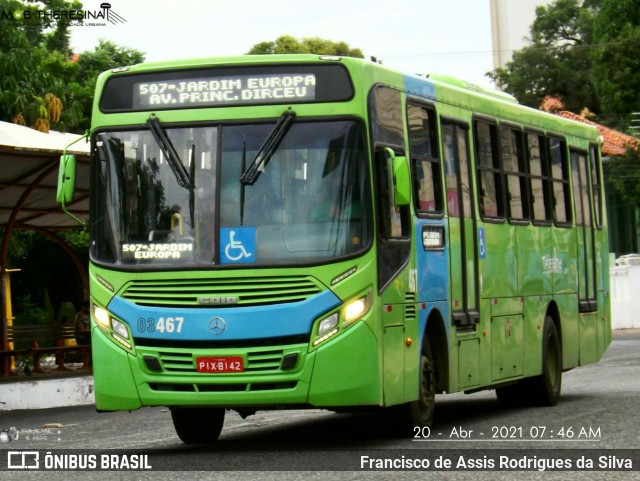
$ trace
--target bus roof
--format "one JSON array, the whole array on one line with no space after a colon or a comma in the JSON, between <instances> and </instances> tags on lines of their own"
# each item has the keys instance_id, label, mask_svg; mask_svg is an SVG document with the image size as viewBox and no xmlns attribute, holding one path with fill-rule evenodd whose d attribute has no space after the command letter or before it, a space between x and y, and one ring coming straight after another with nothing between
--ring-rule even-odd
<instances>
[{"instance_id":1,"label":"bus roof","mask_svg":"<svg viewBox=\"0 0 640 481\"><path fill-rule=\"evenodd\" d=\"M224 67L228 68L255 65L332 63L345 65L352 73L361 72L371 85L382 83L402 90L409 94L469 110L480 116L485 115L494 117L499 120L508 121L533 127L544 130L559 130L566 134L597 140L599 136L595 127L587 125L519 104L514 97L504 92L484 88L454 77L434 74L422 75L405 74L385 66L363 59L339 56L307 54L282 54L278 55L247 55L186 59L144 63L114 69L101 73L98 88L110 77L117 75L178 70L188 70L211 67ZM425 91L433 91L432 95L425 95Z\"/></svg>"}]
</instances>

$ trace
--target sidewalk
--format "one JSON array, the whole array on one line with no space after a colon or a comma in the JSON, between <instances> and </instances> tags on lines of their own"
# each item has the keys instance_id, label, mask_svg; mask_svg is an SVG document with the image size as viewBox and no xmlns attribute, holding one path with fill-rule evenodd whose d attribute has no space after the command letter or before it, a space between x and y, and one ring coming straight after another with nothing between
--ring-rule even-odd
<instances>
[{"instance_id":1,"label":"sidewalk","mask_svg":"<svg viewBox=\"0 0 640 481\"><path fill-rule=\"evenodd\" d=\"M44 373L27 376L23 373L0 379L0 411L24 409L45 409L50 408L83 405L89 405L94 403L94 389L92 373L91 369L80 369L81 364L68 366L72 369L66 371L49 371Z\"/></svg>"}]
</instances>

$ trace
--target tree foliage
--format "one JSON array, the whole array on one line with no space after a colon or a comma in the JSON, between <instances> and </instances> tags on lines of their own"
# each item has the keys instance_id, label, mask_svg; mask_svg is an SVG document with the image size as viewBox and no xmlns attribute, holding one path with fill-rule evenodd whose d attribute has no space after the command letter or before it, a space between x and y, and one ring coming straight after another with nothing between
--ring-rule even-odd
<instances>
[{"instance_id":1,"label":"tree foliage","mask_svg":"<svg viewBox=\"0 0 640 481\"><path fill-rule=\"evenodd\" d=\"M609 185L617 192L626 204L640 207L640 151L632 149L628 149L624 155L610 158L604 165L604 175L607 180Z\"/></svg>"},{"instance_id":2,"label":"tree foliage","mask_svg":"<svg viewBox=\"0 0 640 481\"><path fill-rule=\"evenodd\" d=\"M144 61L144 54L132 49L118 46L108 41L101 41L94 50L78 54L71 51L69 40L71 27L68 19L63 16L51 22L36 14L38 10L79 10L83 8L78 0L0 0L0 120L22 124L44 131L50 129L79 133L89 128L91 108L97 76L101 71ZM85 295L75 265L58 244L37 232L13 230L10 237L7 263L8 267L21 269L11 276L14 313L30 322L51 321L51 317L43 309L47 300L54 306L59 306L60 302L71 300L79 307ZM86 232L65 231L57 233L87 265L88 260L88 237ZM0 228L0 240L6 232Z\"/></svg>"},{"instance_id":3,"label":"tree foliage","mask_svg":"<svg viewBox=\"0 0 640 481\"><path fill-rule=\"evenodd\" d=\"M41 2L12 0L0 0L0 13L2 17L0 24L0 120L26 125L45 132L51 129L80 133L89 127L91 106L97 73L110 68L138 63L144 59L143 54L132 49L119 47L103 40L94 51L77 55L72 52L69 44L70 30L70 17L62 15L54 21L45 16L37 15L37 11L48 10L58 11L81 10L83 5L77 0L45 0Z\"/></svg>"},{"instance_id":4,"label":"tree foliage","mask_svg":"<svg viewBox=\"0 0 640 481\"><path fill-rule=\"evenodd\" d=\"M253 55L307 53L321 55L329 55L346 56L360 58L365 58L360 49L352 49L344 42L335 42L317 37L310 37L300 40L288 35L279 36L274 42L268 41L262 42L255 45L246 54Z\"/></svg>"},{"instance_id":5,"label":"tree foliage","mask_svg":"<svg viewBox=\"0 0 640 481\"><path fill-rule=\"evenodd\" d=\"M497 85L517 97L521 103L537 108L546 95L560 96L568 110L579 112L586 107L597 115L597 122L623 130L628 126L630 113L640 110L640 98L637 94L640 89L640 3L634 0L557 0L547 6L537 7L535 20L530 29L530 45L514 53L512 61L508 62L506 68L496 69L488 74Z\"/></svg>"},{"instance_id":6,"label":"tree foliage","mask_svg":"<svg viewBox=\"0 0 640 481\"><path fill-rule=\"evenodd\" d=\"M591 77L592 63L589 46L593 43L592 25L595 12L593 6L579 0L559 0L547 6L536 7L536 19L530 29L530 45L514 53L512 59L505 68L499 68L488 74L499 87L515 96L521 103L537 108L547 95L558 96L562 98L567 109L578 112L586 107L593 112L598 112L600 108Z\"/></svg>"},{"instance_id":7,"label":"tree foliage","mask_svg":"<svg viewBox=\"0 0 640 481\"><path fill-rule=\"evenodd\" d=\"M120 46L106 40L100 40L98 46L92 51L87 51L80 54L77 63L77 67L74 71L69 89L78 101L83 123L88 129L95 87L98 75L104 71L119 67L140 63L144 61L144 54L134 49Z\"/></svg>"},{"instance_id":8,"label":"tree foliage","mask_svg":"<svg viewBox=\"0 0 640 481\"><path fill-rule=\"evenodd\" d=\"M593 69L596 91L601 103L603 113L614 119L610 124L619 127L626 127L630 121L632 113L640 111L640 42L640 3L635 0L603 0L597 16L594 22L594 36L598 39L592 51Z\"/></svg>"},{"instance_id":9,"label":"tree foliage","mask_svg":"<svg viewBox=\"0 0 640 481\"><path fill-rule=\"evenodd\" d=\"M640 13L640 3L636 0L557 0L547 6L536 8L536 18L530 29L530 45L514 53L512 59L504 69L497 69L489 73L499 87L512 94L522 103L537 108L546 96L561 97L565 109L580 113L585 107L594 113L596 122L627 132L634 112L640 112ZM606 164L605 177L609 185L629 204L640 206L640 152L629 147L625 155L609 159Z\"/></svg>"}]
</instances>

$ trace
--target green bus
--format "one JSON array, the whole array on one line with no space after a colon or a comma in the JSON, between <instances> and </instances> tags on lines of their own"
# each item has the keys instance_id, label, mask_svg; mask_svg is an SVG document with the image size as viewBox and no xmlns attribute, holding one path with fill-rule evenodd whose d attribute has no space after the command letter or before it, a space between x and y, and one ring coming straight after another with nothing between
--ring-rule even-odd
<instances>
[{"instance_id":1,"label":"green bus","mask_svg":"<svg viewBox=\"0 0 640 481\"><path fill-rule=\"evenodd\" d=\"M133 410L146 406L169 406L178 437L185 443L213 442L219 437L227 408L246 416L263 409L318 408L351 412L382 407L404 426L430 426L436 394L494 389L501 402L553 405L559 400L562 372L600 360L611 340L608 252L599 137L595 128L519 105L512 97L444 77L405 75L372 62L331 56L292 55L288 56L248 56L143 64L105 72L98 78L91 127L90 289L96 410ZM58 197L66 210L73 212L74 158L64 155L62 159Z\"/></svg>"}]
</instances>

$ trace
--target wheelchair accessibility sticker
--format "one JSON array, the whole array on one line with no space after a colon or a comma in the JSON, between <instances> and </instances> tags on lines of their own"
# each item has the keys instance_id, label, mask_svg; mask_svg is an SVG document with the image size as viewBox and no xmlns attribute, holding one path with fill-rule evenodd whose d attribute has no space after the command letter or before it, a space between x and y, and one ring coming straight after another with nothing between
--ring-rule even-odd
<instances>
[{"instance_id":1,"label":"wheelchair accessibility sticker","mask_svg":"<svg viewBox=\"0 0 640 481\"><path fill-rule=\"evenodd\" d=\"M222 264L233 263L250 263L255 262L256 242L256 227L234 227L232 228L220 228L220 261Z\"/></svg>"},{"instance_id":2,"label":"wheelchair accessibility sticker","mask_svg":"<svg viewBox=\"0 0 640 481\"><path fill-rule=\"evenodd\" d=\"M487 254L486 249L486 240L485 231L484 227L479 227L478 230L478 250L479 258L483 259L486 258Z\"/></svg>"}]
</instances>

